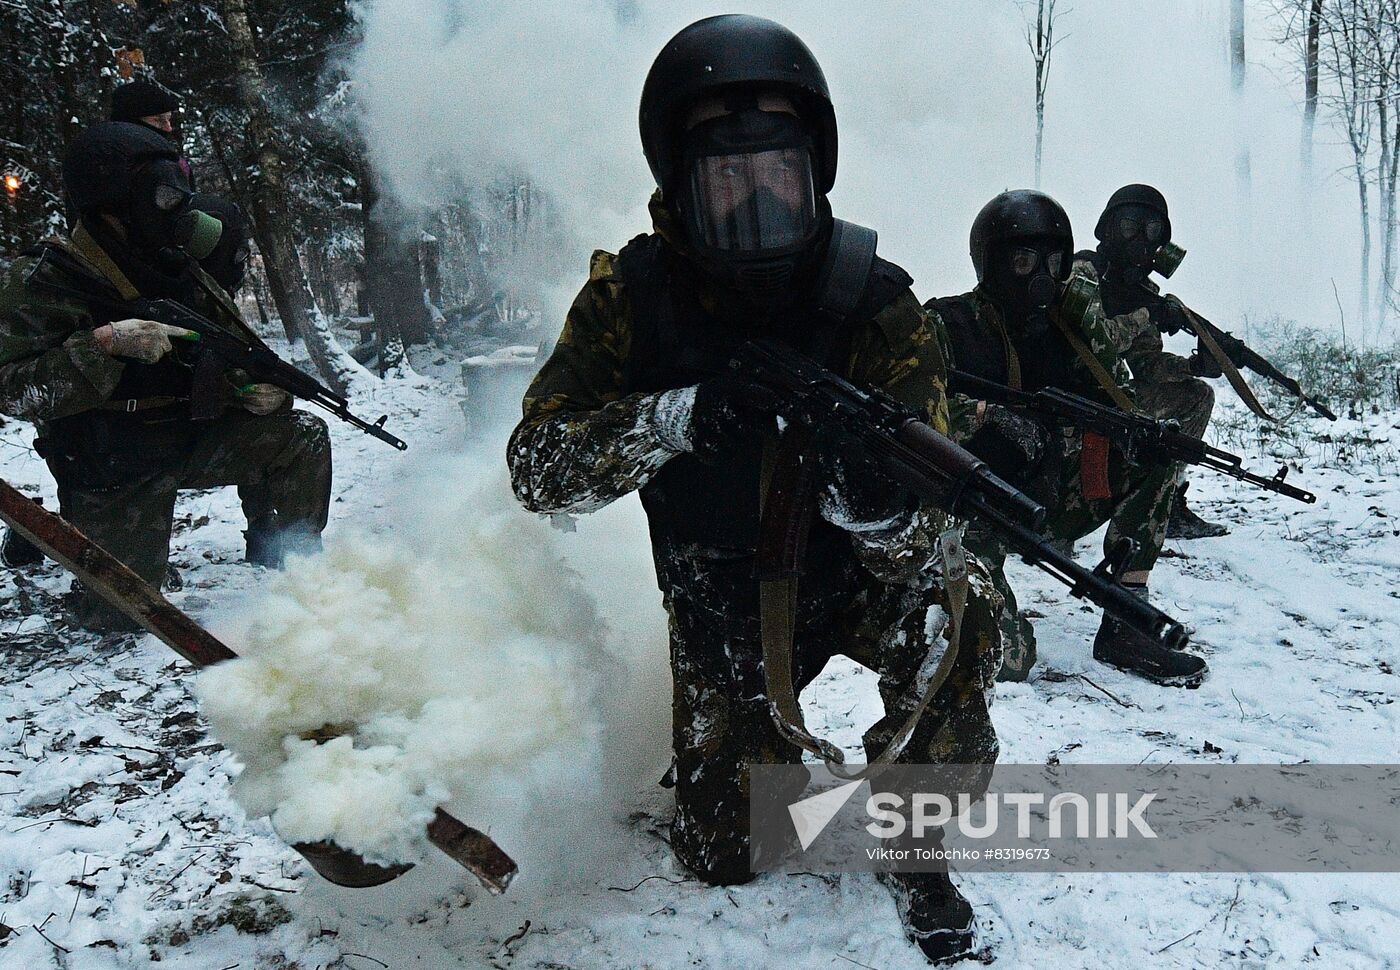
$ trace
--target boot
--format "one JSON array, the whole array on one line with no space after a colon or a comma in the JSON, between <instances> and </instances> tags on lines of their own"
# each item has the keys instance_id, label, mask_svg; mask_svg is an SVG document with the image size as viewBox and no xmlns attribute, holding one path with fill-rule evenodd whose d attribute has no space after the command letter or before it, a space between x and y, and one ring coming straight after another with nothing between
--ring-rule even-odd
<instances>
[{"instance_id":1,"label":"boot","mask_svg":"<svg viewBox=\"0 0 1400 970\"><path fill-rule=\"evenodd\" d=\"M75 580L68 593L64 594L61 600L66 620L72 625L93 633L101 634L140 633L145 631L138 623L84 588L80 582Z\"/></svg>"},{"instance_id":2,"label":"boot","mask_svg":"<svg viewBox=\"0 0 1400 970\"><path fill-rule=\"evenodd\" d=\"M259 565L272 569L281 569L284 561L284 553L276 513L248 521L248 529L244 532L245 542L245 561L255 565Z\"/></svg>"},{"instance_id":3,"label":"boot","mask_svg":"<svg viewBox=\"0 0 1400 970\"><path fill-rule=\"evenodd\" d=\"M881 872L876 875L891 891L908 938L921 951L931 964L948 964L974 957L977 945L974 914L970 904L957 888L946 871L938 872Z\"/></svg>"},{"instance_id":4,"label":"boot","mask_svg":"<svg viewBox=\"0 0 1400 970\"><path fill-rule=\"evenodd\" d=\"M314 555L322 551L322 541L319 533L294 525L285 527L275 512L249 522L245 534L245 560L251 563L274 569L283 569L287 554Z\"/></svg>"},{"instance_id":5,"label":"boot","mask_svg":"<svg viewBox=\"0 0 1400 970\"><path fill-rule=\"evenodd\" d=\"M42 561L44 557L39 549L12 528L7 528L3 541L0 545L0 563L13 569L17 569L34 565ZM35 503L43 508L43 499L33 498Z\"/></svg>"},{"instance_id":6,"label":"boot","mask_svg":"<svg viewBox=\"0 0 1400 970\"><path fill-rule=\"evenodd\" d=\"M1222 536L1229 533L1229 529L1221 524L1210 522L1201 518L1188 507L1186 501L1186 493L1190 482L1182 482L1174 497L1166 532L1167 538L1182 539L1193 539Z\"/></svg>"},{"instance_id":7,"label":"boot","mask_svg":"<svg viewBox=\"0 0 1400 970\"><path fill-rule=\"evenodd\" d=\"M1106 614L1093 644L1093 656L1095 660L1162 685L1194 689L1200 686L1208 670L1207 662L1200 656L1183 651L1171 650L1154 641L1139 634Z\"/></svg>"}]
</instances>

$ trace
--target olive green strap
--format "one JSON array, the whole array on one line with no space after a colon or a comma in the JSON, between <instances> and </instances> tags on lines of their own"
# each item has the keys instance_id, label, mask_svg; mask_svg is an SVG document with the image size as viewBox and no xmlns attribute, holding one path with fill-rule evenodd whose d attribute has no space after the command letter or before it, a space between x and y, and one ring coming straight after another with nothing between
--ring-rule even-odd
<instances>
[{"instance_id":1,"label":"olive green strap","mask_svg":"<svg viewBox=\"0 0 1400 970\"><path fill-rule=\"evenodd\" d=\"M781 735L790 742L831 764L844 762L844 755L834 744L814 736L806 729L794 685L793 668L797 602L797 576L785 576L759 581L760 632L764 670L765 689L773 722ZM761 513L767 509L778 460L778 438L769 434L765 440L762 458L760 504Z\"/></svg>"},{"instance_id":2,"label":"olive green strap","mask_svg":"<svg viewBox=\"0 0 1400 970\"><path fill-rule=\"evenodd\" d=\"M946 610L949 618L946 633L948 641L932 671L926 673L927 657L905 697L918 697L911 711L884 749L859 772L844 771L845 756L839 747L808 732L799 705L793 677L798 581L794 575L760 581L759 594L760 631L764 668L765 689L773 722L784 739L822 759L833 774L848 779L863 777L870 769L892 763L902 754L932 701L949 677L961 647L962 622L968 597L968 572L958 529L950 528L939 537ZM767 507L776 469L778 449L776 439L770 435L765 442L761 472L761 509Z\"/></svg>"},{"instance_id":3,"label":"olive green strap","mask_svg":"<svg viewBox=\"0 0 1400 970\"><path fill-rule=\"evenodd\" d=\"M1136 413L1137 409L1118 384L1084 342L1058 314L1051 312L1050 317L1080 359L1086 366L1108 396L1118 408L1128 413Z\"/></svg>"},{"instance_id":4,"label":"olive green strap","mask_svg":"<svg viewBox=\"0 0 1400 970\"><path fill-rule=\"evenodd\" d=\"M1191 331L1206 348L1238 395L1252 412L1266 420L1277 423L1277 419L1263 407L1233 363L1210 333L1208 327L1201 324L1197 315L1176 297L1169 295L1164 299L1180 309Z\"/></svg>"},{"instance_id":5,"label":"olive green strap","mask_svg":"<svg viewBox=\"0 0 1400 970\"><path fill-rule=\"evenodd\" d=\"M968 573L959 530L950 527L939 538L944 587L944 603L948 617L946 632L947 643L932 671L925 672L934 650L933 644L904 697L917 699L901 726L881 752L869 760L866 768L859 772L847 772L839 765L826 765L833 775L850 780L863 777L872 770L892 763L902 755L936 695L947 681L958 658L961 646L962 624L968 597ZM940 638L935 638L935 646Z\"/></svg>"},{"instance_id":6,"label":"olive green strap","mask_svg":"<svg viewBox=\"0 0 1400 970\"><path fill-rule=\"evenodd\" d=\"M72 231L71 240L73 248L78 254L95 268L116 288L123 300L130 301L138 299L141 295L137 289L81 223Z\"/></svg>"}]
</instances>

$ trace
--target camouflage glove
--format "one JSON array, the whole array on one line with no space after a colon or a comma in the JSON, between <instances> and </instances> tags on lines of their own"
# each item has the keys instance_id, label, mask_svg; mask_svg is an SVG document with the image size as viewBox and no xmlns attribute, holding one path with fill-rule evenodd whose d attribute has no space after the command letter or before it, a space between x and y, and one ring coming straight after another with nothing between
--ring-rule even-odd
<instances>
[{"instance_id":1,"label":"camouflage glove","mask_svg":"<svg viewBox=\"0 0 1400 970\"><path fill-rule=\"evenodd\" d=\"M693 453L702 460L711 461L738 443L755 439L766 431L776 428L778 398L773 392L762 386L734 377L725 376L707 380L696 387L687 436Z\"/></svg>"},{"instance_id":2,"label":"camouflage glove","mask_svg":"<svg viewBox=\"0 0 1400 970\"><path fill-rule=\"evenodd\" d=\"M147 364L155 364L172 350L171 338L189 338L194 336L192 331L154 321L141 319L125 319L98 328L93 331L93 337L103 352L112 357L128 358Z\"/></svg>"},{"instance_id":3,"label":"camouflage glove","mask_svg":"<svg viewBox=\"0 0 1400 970\"><path fill-rule=\"evenodd\" d=\"M821 442L817 451L822 484L820 500L823 518L837 526L853 532L868 532L899 526L916 505L916 499L905 486L892 479L856 439L843 435L834 435Z\"/></svg>"},{"instance_id":4,"label":"camouflage glove","mask_svg":"<svg viewBox=\"0 0 1400 970\"><path fill-rule=\"evenodd\" d=\"M290 399L289 393L275 385L264 383L254 383L238 389L238 401L242 407L254 415L263 416L273 413L283 407Z\"/></svg>"},{"instance_id":5,"label":"camouflage glove","mask_svg":"<svg viewBox=\"0 0 1400 970\"><path fill-rule=\"evenodd\" d=\"M1047 449L1048 437L1045 429L1038 423L1006 407L996 404L987 404L978 430L964 446L989 466L995 474L1010 482L1024 481L1033 476Z\"/></svg>"}]
</instances>

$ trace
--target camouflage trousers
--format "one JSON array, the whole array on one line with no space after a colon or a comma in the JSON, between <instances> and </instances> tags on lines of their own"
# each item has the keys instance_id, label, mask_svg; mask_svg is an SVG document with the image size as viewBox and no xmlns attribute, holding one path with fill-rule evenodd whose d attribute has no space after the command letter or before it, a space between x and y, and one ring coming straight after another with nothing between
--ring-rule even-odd
<instances>
[{"instance_id":1,"label":"camouflage trousers","mask_svg":"<svg viewBox=\"0 0 1400 970\"><path fill-rule=\"evenodd\" d=\"M1150 359L1128 360L1135 376L1131 385L1137 404L1145 412L1159 419L1177 421L1182 432L1198 439L1203 437L1213 411L1214 391L1210 384L1190 373L1189 364L1186 358L1163 351L1150 355Z\"/></svg>"},{"instance_id":2,"label":"camouflage trousers","mask_svg":"<svg viewBox=\"0 0 1400 970\"><path fill-rule=\"evenodd\" d=\"M174 455L136 480L114 488L88 489L58 481L62 516L158 589L165 578L177 491L236 484L247 522L266 522L275 515L276 528L312 539L322 532L328 519L331 478L331 448L328 430L323 419L304 411L288 410L265 416L231 412L200 432L192 447L184 454ZM100 627L119 624L116 613L93 594L84 594L73 609L82 624Z\"/></svg>"},{"instance_id":3,"label":"camouflage trousers","mask_svg":"<svg viewBox=\"0 0 1400 970\"><path fill-rule=\"evenodd\" d=\"M669 616L672 670L675 815L671 844L679 860L708 884L735 884L753 879L749 863L749 764L800 763L802 752L776 732L765 691L756 591L751 558L720 563L690 559L659 566ZM844 655L877 673L886 714L863 735L868 758L882 750L916 704L909 686L929 651L947 647L930 641L929 610L941 610L939 591L887 586L866 577L865 585L839 602L799 604L794 663L794 686L799 690L813 680L833 656ZM992 764L998 745L988 712L989 695L1001 660L997 615L1001 605L984 571L970 563L972 576L959 656L952 673L924 714L900 760L909 763Z\"/></svg>"},{"instance_id":4,"label":"camouflage trousers","mask_svg":"<svg viewBox=\"0 0 1400 970\"><path fill-rule=\"evenodd\" d=\"M1086 499L1082 472L1083 437L1075 431L1066 431L1046 457L1036 486L1023 486L1050 511L1044 534L1051 539L1074 541L1109 523L1103 547L1106 555L1123 537L1133 541L1136 549L1126 563L1125 574L1144 583L1160 554L1177 481L1177 465L1139 466L1126 462L1115 448L1108 451L1109 498ZM1003 570L1009 549L993 534L974 523L968 529L966 544L985 564L1006 605L1000 619L1005 658L999 680L1026 680L1036 659L1036 642L1033 625L1019 610L1015 595Z\"/></svg>"}]
</instances>

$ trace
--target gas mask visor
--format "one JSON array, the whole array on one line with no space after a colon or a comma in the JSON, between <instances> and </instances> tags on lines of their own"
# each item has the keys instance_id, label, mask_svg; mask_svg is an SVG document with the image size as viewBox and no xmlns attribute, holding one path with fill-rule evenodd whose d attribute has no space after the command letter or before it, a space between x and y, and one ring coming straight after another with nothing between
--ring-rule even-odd
<instances>
[{"instance_id":1,"label":"gas mask visor","mask_svg":"<svg viewBox=\"0 0 1400 970\"><path fill-rule=\"evenodd\" d=\"M688 178L685 214L691 239L702 248L739 259L789 254L805 248L815 236L818 223L811 144L799 120L792 115L751 109L703 123L687 135L686 168Z\"/></svg>"}]
</instances>

